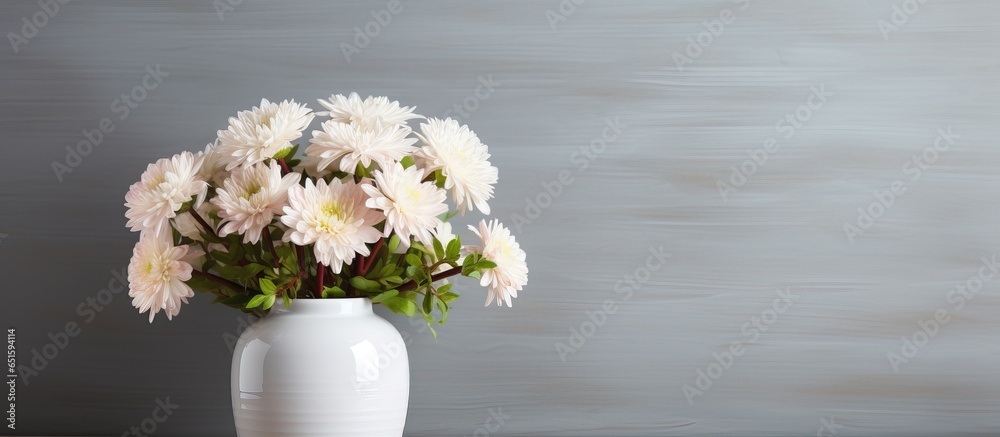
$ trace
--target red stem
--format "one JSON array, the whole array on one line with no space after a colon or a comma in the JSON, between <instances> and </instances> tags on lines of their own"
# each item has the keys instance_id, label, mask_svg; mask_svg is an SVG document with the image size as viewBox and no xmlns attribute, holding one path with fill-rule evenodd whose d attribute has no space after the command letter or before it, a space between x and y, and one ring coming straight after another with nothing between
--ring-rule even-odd
<instances>
[{"instance_id":1,"label":"red stem","mask_svg":"<svg viewBox=\"0 0 1000 437\"><path fill-rule=\"evenodd\" d=\"M286 174L291 173L291 171L286 162L284 158L280 158L282 159L278 159L278 161L283 170L285 175Z\"/></svg>"},{"instance_id":2,"label":"red stem","mask_svg":"<svg viewBox=\"0 0 1000 437\"><path fill-rule=\"evenodd\" d=\"M235 291L244 291L248 288L240 285L236 283L220 277L210 273L197 270L192 270L192 275L197 276L201 276L206 278L221 285L227 286Z\"/></svg>"},{"instance_id":3,"label":"red stem","mask_svg":"<svg viewBox=\"0 0 1000 437\"><path fill-rule=\"evenodd\" d=\"M431 280L432 283L445 278L453 276L459 274L462 270L462 266L458 266L437 274L432 275ZM401 292L415 289L417 287L417 283L415 281L411 281L396 289Z\"/></svg>"},{"instance_id":4,"label":"red stem","mask_svg":"<svg viewBox=\"0 0 1000 437\"><path fill-rule=\"evenodd\" d=\"M324 276L326 267L321 263L317 261L317 283L316 298L322 298L322 291L324 287Z\"/></svg>"},{"instance_id":5,"label":"red stem","mask_svg":"<svg viewBox=\"0 0 1000 437\"><path fill-rule=\"evenodd\" d=\"M384 243L384 238L380 238L376 243L366 262L366 258L361 258L361 264L359 267L359 275L363 276L367 273L374 261L378 253L382 247Z\"/></svg>"},{"instance_id":6,"label":"red stem","mask_svg":"<svg viewBox=\"0 0 1000 437\"><path fill-rule=\"evenodd\" d=\"M214 237L218 238L218 236L213 228L198 214L194 208L191 208L187 210L203 228L207 232Z\"/></svg>"},{"instance_id":7,"label":"red stem","mask_svg":"<svg viewBox=\"0 0 1000 437\"><path fill-rule=\"evenodd\" d=\"M302 246L298 246L293 243L296 251L296 255L298 260L300 271L305 271L305 261L304 252Z\"/></svg>"},{"instance_id":8,"label":"red stem","mask_svg":"<svg viewBox=\"0 0 1000 437\"><path fill-rule=\"evenodd\" d=\"M280 261L275 248L271 234L268 227L266 225L263 229L263 236L273 258L273 264L276 268L280 266Z\"/></svg>"}]
</instances>

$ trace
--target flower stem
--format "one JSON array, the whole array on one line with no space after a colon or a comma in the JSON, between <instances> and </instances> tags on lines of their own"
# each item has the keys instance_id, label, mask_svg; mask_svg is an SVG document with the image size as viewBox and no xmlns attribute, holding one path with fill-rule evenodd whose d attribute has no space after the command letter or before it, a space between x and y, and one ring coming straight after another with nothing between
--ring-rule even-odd
<instances>
[{"instance_id":1,"label":"flower stem","mask_svg":"<svg viewBox=\"0 0 1000 437\"><path fill-rule=\"evenodd\" d=\"M212 281L222 285L226 286L236 291L245 291L246 287L241 286L236 283L220 277L213 274L197 270L192 270L192 275L204 277Z\"/></svg>"},{"instance_id":2,"label":"flower stem","mask_svg":"<svg viewBox=\"0 0 1000 437\"><path fill-rule=\"evenodd\" d=\"M304 252L302 246L298 246L293 243L294 247L295 247L297 259L299 264L300 271L305 271L305 263Z\"/></svg>"},{"instance_id":3,"label":"flower stem","mask_svg":"<svg viewBox=\"0 0 1000 437\"><path fill-rule=\"evenodd\" d=\"M359 275L363 276L367 273L374 261L378 253L382 247L384 243L384 238L380 238L375 245L367 260L363 256L360 261L359 271Z\"/></svg>"},{"instance_id":4,"label":"flower stem","mask_svg":"<svg viewBox=\"0 0 1000 437\"><path fill-rule=\"evenodd\" d=\"M214 237L218 238L218 236L213 228L199 215L193 207L187 210L203 228L208 234Z\"/></svg>"},{"instance_id":5,"label":"flower stem","mask_svg":"<svg viewBox=\"0 0 1000 437\"><path fill-rule=\"evenodd\" d=\"M273 258L273 264L276 269L280 266L280 263L269 228L266 225L263 229L263 236Z\"/></svg>"},{"instance_id":6,"label":"flower stem","mask_svg":"<svg viewBox=\"0 0 1000 437\"><path fill-rule=\"evenodd\" d=\"M360 254L356 254L354 259L350 267L352 272L352 276L359 276L359 272L361 267L363 263L363 258Z\"/></svg>"},{"instance_id":7,"label":"flower stem","mask_svg":"<svg viewBox=\"0 0 1000 437\"><path fill-rule=\"evenodd\" d=\"M432 275L431 280L432 283L445 278L453 276L459 274L462 270L462 266L458 266L436 274ZM411 281L397 288L398 291L400 292L412 290L417 288L417 284L415 281Z\"/></svg>"},{"instance_id":8,"label":"flower stem","mask_svg":"<svg viewBox=\"0 0 1000 437\"><path fill-rule=\"evenodd\" d=\"M291 171L286 162L284 158L279 158L278 161L283 170L285 175L286 174L291 173Z\"/></svg>"},{"instance_id":9,"label":"flower stem","mask_svg":"<svg viewBox=\"0 0 1000 437\"><path fill-rule=\"evenodd\" d=\"M317 262L317 283L316 298L322 298L322 292L324 288L324 276L326 267L320 262Z\"/></svg>"}]
</instances>

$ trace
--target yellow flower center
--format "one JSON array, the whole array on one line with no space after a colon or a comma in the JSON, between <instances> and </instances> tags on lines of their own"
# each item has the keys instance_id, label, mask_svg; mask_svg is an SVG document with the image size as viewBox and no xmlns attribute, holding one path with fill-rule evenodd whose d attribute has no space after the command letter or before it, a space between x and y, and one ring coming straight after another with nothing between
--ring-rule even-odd
<instances>
[{"instance_id":1,"label":"yellow flower center","mask_svg":"<svg viewBox=\"0 0 1000 437\"><path fill-rule=\"evenodd\" d=\"M325 217L339 217L341 213L340 206L333 202L325 204L321 209L321 211Z\"/></svg>"},{"instance_id":2,"label":"yellow flower center","mask_svg":"<svg viewBox=\"0 0 1000 437\"><path fill-rule=\"evenodd\" d=\"M509 242L502 239L496 243L498 243L493 252L494 257L497 258L507 259L512 257L513 249Z\"/></svg>"},{"instance_id":3,"label":"yellow flower center","mask_svg":"<svg viewBox=\"0 0 1000 437\"><path fill-rule=\"evenodd\" d=\"M254 183L248 187L244 192L244 198L248 199L257 194L262 190L262 186L258 183Z\"/></svg>"},{"instance_id":4,"label":"yellow flower center","mask_svg":"<svg viewBox=\"0 0 1000 437\"><path fill-rule=\"evenodd\" d=\"M344 225L345 218L347 215L341 205L340 205L335 202L330 202L323 205L319 210L320 214L317 226L322 230L327 233L335 234L341 231Z\"/></svg>"}]
</instances>

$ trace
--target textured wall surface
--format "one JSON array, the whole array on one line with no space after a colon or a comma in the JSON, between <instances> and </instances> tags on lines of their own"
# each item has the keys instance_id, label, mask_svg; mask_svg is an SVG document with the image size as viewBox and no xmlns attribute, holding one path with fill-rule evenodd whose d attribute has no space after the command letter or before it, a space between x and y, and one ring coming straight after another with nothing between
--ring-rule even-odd
<instances>
[{"instance_id":1,"label":"textured wall surface","mask_svg":"<svg viewBox=\"0 0 1000 437\"><path fill-rule=\"evenodd\" d=\"M697 435L994 435L1000 431L1000 283L993 278L1000 237L997 206L1000 120L1000 1L781 0L520 2L404 1L387 25L370 24L388 2L287 1L69 2L50 17L34 0L0 4L0 26L10 46L0 47L0 199L0 267L4 284L3 327L15 327L23 365L73 321L80 332L17 391L19 434L120 435L149 417L159 398L181 405L154 433L159 436L234 436L229 403L229 350L224 339L240 330L238 314L199 294L175 321L146 322L123 293L112 296L103 311L80 311L126 264L136 237L124 228L123 194L150 161L209 143L230 116L265 97L310 102L341 92L387 95L428 115L460 114L488 145L501 174L493 213L512 226L528 256L532 279L512 309L482 308L482 291L470 286L435 344L429 334L394 314L385 316L415 339L410 346L413 385L407 435L632 436ZM59 176L52 168L107 117L115 126L88 154ZM120 99L123 92L145 97L131 106ZM21 17L43 23L34 33Z\"/></svg>"}]
</instances>

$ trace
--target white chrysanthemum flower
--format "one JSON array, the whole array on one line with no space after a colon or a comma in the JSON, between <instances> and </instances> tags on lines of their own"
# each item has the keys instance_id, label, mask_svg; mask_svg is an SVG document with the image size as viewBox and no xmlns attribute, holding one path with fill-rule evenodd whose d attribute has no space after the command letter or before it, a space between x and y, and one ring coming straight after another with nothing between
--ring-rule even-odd
<instances>
[{"instance_id":1,"label":"white chrysanthemum flower","mask_svg":"<svg viewBox=\"0 0 1000 437\"><path fill-rule=\"evenodd\" d=\"M458 209L464 214L466 210L472 210L473 205L486 215L491 212L487 201L493 197L494 185L498 179L498 169L490 164L489 159L488 147L480 142L476 134L467 127L450 118L443 120L433 118L422 124L420 137L424 144L414 155L421 160L420 164L430 173L439 169L446 178L444 187L452 192Z\"/></svg>"},{"instance_id":2,"label":"white chrysanthemum flower","mask_svg":"<svg viewBox=\"0 0 1000 437\"><path fill-rule=\"evenodd\" d=\"M425 245L433 244L432 231L442 222L437 216L448 211L446 203L446 192L430 182L422 182L424 171L414 166L405 169L400 162L373 173L375 185L362 185L362 189L370 196L365 205L383 211L386 216L386 223L384 229L384 236L388 237L393 230L404 240L408 241L412 236Z\"/></svg>"},{"instance_id":3,"label":"white chrysanthemum flower","mask_svg":"<svg viewBox=\"0 0 1000 437\"><path fill-rule=\"evenodd\" d=\"M283 208L285 215L281 217L281 222L290 227L282 239L300 246L315 244L314 249L317 259L339 275L344 264L350 265L357 254L367 256L371 253L366 244L374 243L381 237L381 233L373 226L385 218L379 211L366 207L365 203L368 198L360 186L352 181L345 183L336 178L329 183L321 179L315 184L307 178L305 187L297 185L290 188L288 194L290 205Z\"/></svg>"},{"instance_id":4,"label":"white chrysanthemum flower","mask_svg":"<svg viewBox=\"0 0 1000 437\"><path fill-rule=\"evenodd\" d=\"M522 289L528 280L528 269L525 261L526 255L510 233L509 229L500 224L496 218L489 222L481 221L478 229L470 225L469 228L484 241L481 253L484 258L498 264L493 268L482 271L481 286L489 286L486 307L495 300L499 306L504 301L508 307L512 306L511 299L517 297L517 291Z\"/></svg>"},{"instance_id":5,"label":"white chrysanthemum flower","mask_svg":"<svg viewBox=\"0 0 1000 437\"><path fill-rule=\"evenodd\" d=\"M386 169L415 150L414 143L418 140L407 136L412 132L410 128L403 126L384 124L377 122L374 129L364 129L360 125L340 123L332 120L322 123L322 131L313 131L313 137L305 153L309 156L318 157L322 159L318 165L318 170L323 170L335 161L340 160L339 170L353 174L359 162L366 168L375 161L380 169Z\"/></svg>"},{"instance_id":6,"label":"white chrysanthemum flower","mask_svg":"<svg viewBox=\"0 0 1000 437\"><path fill-rule=\"evenodd\" d=\"M219 215L222 220L219 235L223 237L234 232L243 235L243 242L255 244L260 241L262 232L271 222L276 214L281 214L288 201L288 189L298 184L301 177L299 173L290 173L282 177L282 171L276 162L272 161L268 164L262 163L236 169L230 178L226 179L223 187L217 190L217 196L210 201L220 208Z\"/></svg>"},{"instance_id":7,"label":"white chrysanthemum flower","mask_svg":"<svg viewBox=\"0 0 1000 437\"><path fill-rule=\"evenodd\" d=\"M288 100L277 103L270 102L266 99L262 99L260 106L247 111L241 111L237 117L230 117L228 129L218 131L219 145L217 149L228 171L240 165L251 165L272 158L283 150L293 147L292 141L301 137L303 130L313 121L314 115L308 107Z\"/></svg>"},{"instance_id":8,"label":"white chrysanthemum flower","mask_svg":"<svg viewBox=\"0 0 1000 437\"><path fill-rule=\"evenodd\" d=\"M198 241L205 241L202 237L202 233L206 232L205 228L196 220L190 210L183 213L177 214L172 220L174 229L176 229L180 235ZM214 232L218 232L218 223L212 218L212 214L218 212L218 208L212 202L205 202L193 210L212 227Z\"/></svg>"},{"instance_id":9,"label":"white chrysanthemum flower","mask_svg":"<svg viewBox=\"0 0 1000 437\"><path fill-rule=\"evenodd\" d=\"M413 113L414 107L401 107L398 101L389 101L387 97L377 97L369 96L363 102L358 94L354 92L350 96L338 95L332 95L329 101L319 100L320 104L329 111L316 112L320 115L327 115L334 121L347 124L355 124L364 129L375 129L378 123L389 125L406 126L407 120L423 117Z\"/></svg>"},{"instance_id":10,"label":"white chrysanthemum flower","mask_svg":"<svg viewBox=\"0 0 1000 437\"><path fill-rule=\"evenodd\" d=\"M149 322L153 321L155 315L162 309L169 320L179 313L181 304L194 295L193 290L184 281L191 279L192 267L187 261L191 256L188 246L173 246L169 240L163 237L150 234L142 236L135 246L128 268L129 296L133 298L132 304L142 313L149 310Z\"/></svg>"},{"instance_id":11,"label":"white chrysanthemum flower","mask_svg":"<svg viewBox=\"0 0 1000 437\"><path fill-rule=\"evenodd\" d=\"M204 201L208 186L206 182L198 177L200 162L189 152L183 152L168 159L164 158L148 165L139 182L132 185L125 197L127 210L125 215L128 220L127 225L132 231L151 232L156 235L170 231L169 221L184 204L195 198L195 208Z\"/></svg>"},{"instance_id":12,"label":"white chrysanthemum flower","mask_svg":"<svg viewBox=\"0 0 1000 437\"><path fill-rule=\"evenodd\" d=\"M221 158L221 154L218 152L217 147L214 143L208 143L204 151L199 151L195 156L196 160L200 161L198 174L199 178L215 186L221 186L228 174L225 168L225 164Z\"/></svg>"}]
</instances>

